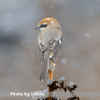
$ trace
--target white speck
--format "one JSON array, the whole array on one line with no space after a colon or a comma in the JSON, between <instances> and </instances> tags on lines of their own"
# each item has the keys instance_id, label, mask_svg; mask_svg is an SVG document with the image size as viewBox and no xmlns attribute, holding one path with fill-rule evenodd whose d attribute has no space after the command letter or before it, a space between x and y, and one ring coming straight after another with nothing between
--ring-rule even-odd
<instances>
[{"instance_id":1,"label":"white speck","mask_svg":"<svg viewBox=\"0 0 100 100\"><path fill-rule=\"evenodd\" d=\"M47 85L51 85L54 81L54 79L49 80L48 78L47 83Z\"/></svg>"},{"instance_id":2,"label":"white speck","mask_svg":"<svg viewBox=\"0 0 100 100\"><path fill-rule=\"evenodd\" d=\"M92 16L93 15L93 11L88 11L88 15Z\"/></svg>"},{"instance_id":3,"label":"white speck","mask_svg":"<svg viewBox=\"0 0 100 100\"><path fill-rule=\"evenodd\" d=\"M56 66L56 64L53 64L53 66Z\"/></svg>"},{"instance_id":4,"label":"white speck","mask_svg":"<svg viewBox=\"0 0 100 100\"><path fill-rule=\"evenodd\" d=\"M36 68L38 71L40 67L36 67Z\"/></svg>"},{"instance_id":5,"label":"white speck","mask_svg":"<svg viewBox=\"0 0 100 100\"><path fill-rule=\"evenodd\" d=\"M49 58L52 58L52 55L50 55Z\"/></svg>"},{"instance_id":6,"label":"white speck","mask_svg":"<svg viewBox=\"0 0 100 100\"><path fill-rule=\"evenodd\" d=\"M79 68L80 66L78 62L74 61L73 61L70 63L72 68Z\"/></svg>"},{"instance_id":7,"label":"white speck","mask_svg":"<svg viewBox=\"0 0 100 100\"><path fill-rule=\"evenodd\" d=\"M88 36L88 38L91 37L91 34L87 33L85 34L87 38Z\"/></svg>"},{"instance_id":8,"label":"white speck","mask_svg":"<svg viewBox=\"0 0 100 100\"><path fill-rule=\"evenodd\" d=\"M23 56L23 54L20 55Z\"/></svg>"},{"instance_id":9,"label":"white speck","mask_svg":"<svg viewBox=\"0 0 100 100\"><path fill-rule=\"evenodd\" d=\"M14 56L14 54L11 55Z\"/></svg>"},{"instance_id":10,"label":"white speck","mask_svg":"<svg viewBox=\"0 0 100 100\"><path fill-rule=\"evenodd\" d=\"M27 72L27 75L30 76L31 76L31 72Z\"/></svg>"},{"instance_id":11,"label":"white speck","mask_svg":"<svg viewBox=\"0 0 100 100\"><path fill-rule=\"evenodd\" d=\"M41 86L40 84L40 88L43 88L42 84Z\"/></svg>"},{"instance_id":12,"label":"white speck","mask_svg":"<svg viewBox=\"0 0 100 100\"><path fill-rule=\"evenodd\" d=\"M58 77L59 77L59 75L55 75Z\"/></svg>"},{"instance_id":13,"label":"white speck","mask_svg":"<svg viewBox=\"0 0 100 100\"><path fill-rule=\"evenodd\" d=\"M6 27L5 30L6 34L7 33L12 29L10 27Z\"/></svg>"},{"instance_id":14,"label":"white speck","mask_svg":"<svg viewBox=\"0 0 100 100\"><path fill-rule=\"evenodd\" d=\"M64 57L62 60L61 58L61 63L65 65L66 65L67 61Z\"/></svg>"},{"instance_id":15,"label":"white speck","mask_svg":"<svg viewBox=\"0 0 100 100\"><path fill-rule=\"evenodd\" d=\"M22 46L18 45L18 49L19 48Z\"/></svg>"},{"instance_id":16,"label":"white speck","mask_svg":"<svg viewBox=\"0 0 100 100\"><path fill-rule=\"evenodd\" d=\"M27 89L27 87L24 88Z\"/></svg>"},{"instance_id":17,"label":"white speck","mask_svg":"<svg viewBox=\"0 0 100 100\"><path fill-rule=\"evenodd\" d=\"M50 9L53 9L54 8L51 4L50 7Z\"/></svg>"},{"instance_id":18,"label":"white speck","mask_svg":"<svg viewBox=\"0 0 100 100\"><path fill-rule=\"evenodd\" d=\"M59 84L66 81L65 80L64 76L63 75L60 79L59 77L58 83L59 81Z\"/></svg>"},{"instance_id":19,"label":"white speck","mask_svg":"<svg viewBox=\"0 0 100 100\"><path fill-rule=\"evenodd\" d=\"M70 66L67 68L70 69Z\"/></svg>"},{"instance_id":20,"label":"white speck","mask_svg":"<svg viewBox=\"0 0 100 100\"><path fill-rule=\"evenodd\" d=\"M25 41L21 41L22 45L23 44L27 43Z\"/></svg>"},{"instance_id":21,"label":"white speck","mask_svg":"<svg viewBox=\"0 0 100 100\"><path fill-rule=\"evenodd\" d=\"M60 13L61 17L63 14L61 11Z\"/></svg>"},{"instance_id":22,"label":"white speck","mask_svg":"<svg viewBox=\"0 0 100 100\"><path fill-rule=\"evenodd\" d=\"M40 7L39 10L41 10Z\"/></svg>"},{"instance_id":23,"label":"white speck","mask_svg":"<svg viewBox=\"0 0 100 100\"><path fill-rule=\"evenodd\" d=\"M49 18L46 19L49 21Z\"/></svg>"},{"instance_id":24,"label":"white speck","mask_svg":"<svg viewBox=\"0 0 100 100\"><path fill-rule=\"evenodd\" d=\"M59 40L59 43L62 44L61 40Z\"/></svg>"},{"instance_id":25,"label":"white speck","mask_svg":"<svg viewBox=\"0 0 100 100\"><path fill-rule=\"evenodd\" d=\"M93 99L93 97L90 97L90 99Z\"/></svg>"},{"instance_id":26,"label":"white speck","mask_svg":"<svg viewBox=\"0 0 100 100\"><path fill-rule=\"evenodd\" d=\"M37 52L38 53L39 53L38 49Z\"/></svg>"},{"instance_id":27,"label":"white speck","mask_svg":"<svg viewBox=\"0 0 100 100\"><path fill-rule=\"evenodd\" d=\"M33 57L34 56L31 52L30 56Z\"/></svg>"},{"instance_id":28,"label":"white speck","mask_svg":"<svg viewBox=\"0 0 100 100\"><path fill-rule=\"evenodd\" d=\"M26 46L29 47L29 45Z\"/></svg>"},{"instance_id":29,"label":"white speck","mask_svg":"<svg viewBox=\"0 0 100 100\"><path fill-rule=\"evenodd\" d=\"M10 17L11 19L12 15L11 13L7 13L6 15L9 19Z\"/></svg>"},{"instance_id":30,"label":"white speck","mask_svg":"<svg viewBox=\"0 0 100 100\"><path fill-rule=\"evenodd\" d=\"M27 42L30 43L31 41L31 39L27 39Z\"/></svg>"},{"instance_id":31,"label":"white speck","mask_svg":"<svg viewBox=\"0 0 100 100\"><path fill-rule=\"evenodd\" d=\"M68 87L73 88L73 87L75 84L76 83L70 82L68 85Z\"/></svg>"}]
</instances>

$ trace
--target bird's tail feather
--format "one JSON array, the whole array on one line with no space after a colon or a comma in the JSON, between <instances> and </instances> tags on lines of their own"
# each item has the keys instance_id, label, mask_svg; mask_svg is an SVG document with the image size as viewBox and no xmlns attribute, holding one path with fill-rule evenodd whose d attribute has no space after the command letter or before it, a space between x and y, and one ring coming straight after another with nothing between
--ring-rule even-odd
<instances>
[{"instance_id":1,"label":"bird's tail feather","mask_svg":"<svg viewBox=\"0 0 100 100\"><path fill-rule=\"evenodd\" d=\"M49 65L49 59L44 59L41 70L40 75L39 81L42 82L40 81L45 81L47 76L47 69Z\"/></svg>"}]
</instances>

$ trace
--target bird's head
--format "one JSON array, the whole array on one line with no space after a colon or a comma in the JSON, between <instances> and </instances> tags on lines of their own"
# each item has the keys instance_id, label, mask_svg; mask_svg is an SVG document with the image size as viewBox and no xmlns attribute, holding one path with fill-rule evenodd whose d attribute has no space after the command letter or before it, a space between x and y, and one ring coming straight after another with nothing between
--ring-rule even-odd
<instances>
[{"instance_id":1,"label":"bird's head","mask_svg":"<svg viewBox=\"0 0 100 100\"><path fill-rule=\"evenodd\" d=\"M40 31L42 31L48 28L49 27L53 28L51 27L60 29L60 26L56 19L48 17L49 18L45 18L39 22L38 26L35 27L35 29L40 29Z\"/></svg>"}]
</instances>

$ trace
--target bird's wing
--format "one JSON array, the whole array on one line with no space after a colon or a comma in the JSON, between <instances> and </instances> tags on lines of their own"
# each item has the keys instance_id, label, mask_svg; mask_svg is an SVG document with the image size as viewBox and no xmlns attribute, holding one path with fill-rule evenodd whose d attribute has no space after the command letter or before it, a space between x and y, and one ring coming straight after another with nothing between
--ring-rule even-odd
<instances>
[{"instance_id":1,"label":"bird's wing","mask_svg":"<svg viewBox=\"0 0 100 100\"><path fill-rule=\"evenodd\" d=\"M60 52L62 45L62 33L60 34L61 38L59 39L56 38L52 40L49 42L49 47L48 45L49 51L50 49L53 53L55 59L57 59L60 53ZM58 36L58 38L59 38L59 37Z\"/></svg>"},{"instance_id":2,"label":"bird's wing","mask_svg":"<svg viewBox=\"0 0 100 100\"><path fill-rule=\"evenodd\" d=\"M43 62L44 56L44 52L46 49L42 43L40 43L38 47L38 51L41 61L42 62Z\"/></svg>"}]
</instances>

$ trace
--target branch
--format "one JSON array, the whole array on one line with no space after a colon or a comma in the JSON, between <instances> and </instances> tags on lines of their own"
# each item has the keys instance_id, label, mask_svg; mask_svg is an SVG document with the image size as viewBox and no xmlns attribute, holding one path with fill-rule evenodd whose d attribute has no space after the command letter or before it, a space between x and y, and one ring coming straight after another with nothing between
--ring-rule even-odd
<instances>
[{"instance_id":1,"label":"branch","mask_svg":"<svg viewBox=\"0 0 100 100\"><path fill-rule=\"evenodd\" d=\"M62 75L61 79L60 77L58 81L53 80L55 79L47 80L47 84L48 88L46 90L42 91L39 92L44 93L45 96L40 96L36 97L38 96L33 97L33 100L59 100L57 99L62 100L58 98L56 96L56 92L53 91L60 89L58 90L64 90L64 92L69 91L71 93L72 97L71 97L66 100L79 100L79 98L75 93L74 95L74 91L77 87L77 85L75 83L71 82L67 85L66 86L66 81L64 77Z\"/></svg>"}]
</instances>

